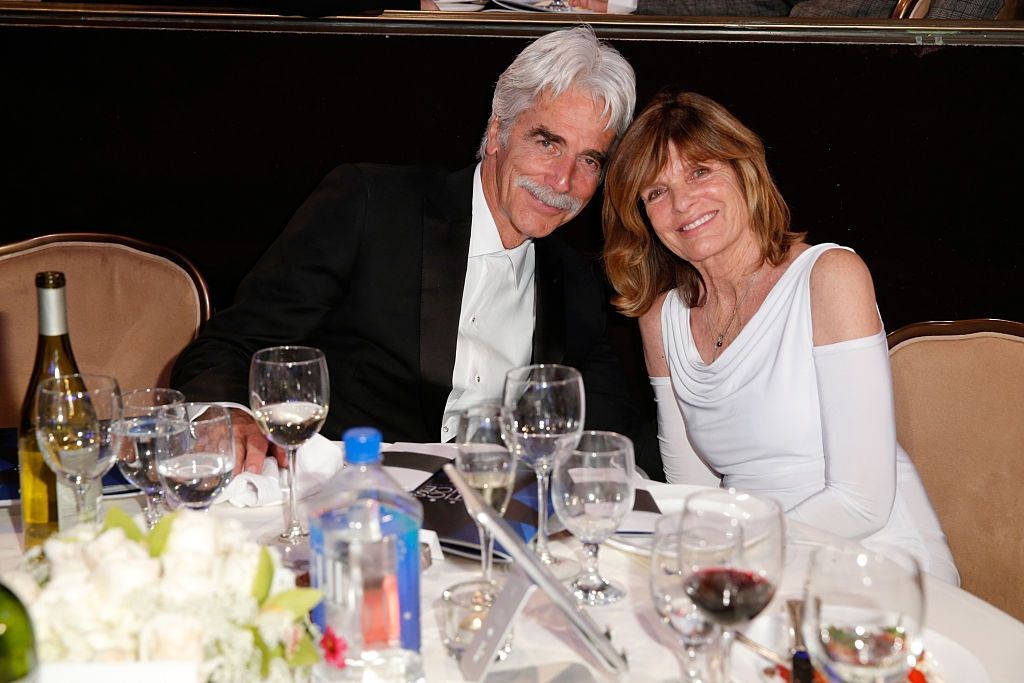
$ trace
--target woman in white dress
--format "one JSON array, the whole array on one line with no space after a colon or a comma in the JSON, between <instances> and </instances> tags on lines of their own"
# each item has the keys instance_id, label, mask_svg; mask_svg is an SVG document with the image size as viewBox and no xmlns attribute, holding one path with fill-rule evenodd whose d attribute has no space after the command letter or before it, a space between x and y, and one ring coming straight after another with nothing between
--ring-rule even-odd
<instances>
[{"instance_id":1,"label":"woman in white dress","mask_svg":"<svg viewBox=\"0 0 1024 683\"><path fill-rule=\"evenodd\" d=\"M925 570L950 583L958 584L958 575L943 534L912 462L896 441L891 381L886 341L868 268L852 250L832 244L807 245L803 234L790 231L788 209L770 176L761 140L720 105L696 93L661 94L640 114L623 138L608 171L604 203L605 264L617 295L612 302L626 315L639 316L647 366L657 399L663 463L669 483L714 483L769 495L781 501L788 517L877 548L897 547L917 557Z\"/></svg>"}]
</instances>

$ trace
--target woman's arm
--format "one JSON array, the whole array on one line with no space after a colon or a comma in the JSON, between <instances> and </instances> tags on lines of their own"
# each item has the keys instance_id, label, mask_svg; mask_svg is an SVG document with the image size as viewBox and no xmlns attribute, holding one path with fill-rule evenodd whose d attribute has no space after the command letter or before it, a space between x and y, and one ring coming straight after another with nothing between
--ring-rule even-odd
<instances>
[{"instance_id":1,"label":"woman's arm","mask_svg":"<svg viewBox=\"0 0 1024 683\"><path fill-rule=\"evenodd\" d=\"M822 254L812 271L811 292L815 367L817 376L825 461L825 488L788 511L791 517L851 538L862 538L882 528L889 518L896 491L896 441L891 378L886 341L878 315L870 274L861 259L853 252L835 249Z\"/></svg>"},{"instance_id":2,"label":"woman's arm","mask_svg":"<svg viewBox=\"0 0 1024 683\"><path fill-rule=\"evenodd\" d=\"M659 447L667 482L699 485L718 486L720 482L718 477L699 459L688 440L682 415L672 389L661 331L661 311L666 294L661 294L649 311L640 317L639 322L646 363L657 406Z\"/></svg>"}]
</instances>

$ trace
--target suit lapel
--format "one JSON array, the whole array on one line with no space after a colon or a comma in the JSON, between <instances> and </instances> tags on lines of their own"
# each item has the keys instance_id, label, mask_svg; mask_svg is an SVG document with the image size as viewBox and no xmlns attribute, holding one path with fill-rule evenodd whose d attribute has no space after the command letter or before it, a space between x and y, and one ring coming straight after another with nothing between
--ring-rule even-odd
<instances>
[{"instance_id":1,"label":"suit lapel","mask_svg":"<svg viewBox=\"0 0 1024 683\"><path fill-rule=\"evenodd\" d=\"M559 363L563 360L565 352L565 311L563 275L561 265L549 242L544 239L540 239L535 242L536 265L535 286L535 324L533 342L533 363Z\"/></svg>"},{"instance_id":2,"label":"suit lapel","mask_svg":"<svg viewBox=\"0 0 1024 683\"><path fill-rule=\"evenodd\" d=\"M451 389L462 297L466 273L471 224L472 186L475 165L448 176L438 190L425 199L421 283L420 328L420 375L424 383L424 417L429 422L440 418ZM431 433L438 429L440 424L428 424Z\"/></svg>"}]
</instances>

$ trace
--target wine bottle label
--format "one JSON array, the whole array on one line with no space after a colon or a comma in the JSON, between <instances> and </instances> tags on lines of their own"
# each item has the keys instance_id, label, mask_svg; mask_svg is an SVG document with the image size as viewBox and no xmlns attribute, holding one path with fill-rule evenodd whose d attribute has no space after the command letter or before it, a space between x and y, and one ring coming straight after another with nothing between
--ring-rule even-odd
<instances>
[{"instance_id":1,"label":"wine bottle label","mask_svg":"<svg viewBox=\"0 0 1024 683\"><path fill-rule=\"evenodd\" d=\"M68 333L65 299L65 288L50 289L46 288L38 288L39 326L39 333L43 336L60 336Z\"/></svg>"}]
</instances>

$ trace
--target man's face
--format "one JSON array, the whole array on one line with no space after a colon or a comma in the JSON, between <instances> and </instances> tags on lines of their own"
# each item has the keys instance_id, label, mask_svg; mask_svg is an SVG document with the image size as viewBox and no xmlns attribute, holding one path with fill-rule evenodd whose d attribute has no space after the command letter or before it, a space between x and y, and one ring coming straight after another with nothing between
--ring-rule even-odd
<instances>
[{"instance_id":1,"label":"man's face","mask_svg":"<svg viewBox=\"0 0 1024 683\"><path fill-rule=\"evenodd\" d=\"M499 141L500 121L492 120L488 129L486 153L482 166L483 190L504 246L511 249L527 239L544 237L575 216L592 197L599 183L608 150L614 138L614 131L606 128L608 117L602 115L602 107L588 95L570 89L554 99L543 95L528 109L522 112L512 125L507 145L503 147Z\"/></svg>"}]
</instances>

